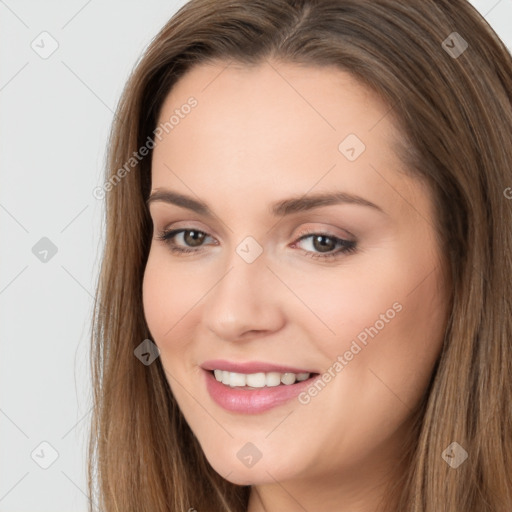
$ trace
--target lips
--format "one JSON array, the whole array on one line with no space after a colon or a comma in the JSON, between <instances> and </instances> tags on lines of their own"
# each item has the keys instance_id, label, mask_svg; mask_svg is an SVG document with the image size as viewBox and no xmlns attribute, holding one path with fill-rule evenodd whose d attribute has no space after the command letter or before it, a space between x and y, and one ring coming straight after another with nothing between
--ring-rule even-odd
<instances>
[{"instance_id":1,"label":"lips","mask_svg":"<svg viewBox=\"0 0 512 512\"><path fill-rule=\"evenodd\" d=\"M211 371L204 369L203 376L206 389L211 399L219 406L229 412L249 415L263 413L274 408L290 402L304 391L308 386L312 385L317 377L313 376L306 380L290 385L281 385L273 387L251 388L245 389L228 386L222 383L218 382Z\"/></svg>"},{"instance_id":2,"label":"lips","mask_svg":"<svg viewBox=\"0 0 512 512\"><path fill-rule=\"evenodd\" d=\"M237 373L249 374L261 372L298 373L306 373L315 374L319 372L315 370L306 368L296 367L258 361L244 362L246 363L228 361L218 359L220 360L208 360L201 364L202 369L211 371L217 369Z\"/></svg>"}]
</instances>

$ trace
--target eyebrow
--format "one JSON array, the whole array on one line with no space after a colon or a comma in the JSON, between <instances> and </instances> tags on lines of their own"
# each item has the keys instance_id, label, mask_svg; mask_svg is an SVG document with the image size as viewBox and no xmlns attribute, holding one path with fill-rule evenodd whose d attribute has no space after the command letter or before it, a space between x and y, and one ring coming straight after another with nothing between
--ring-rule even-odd
<instances>
[{"instance_id":1,"label":"eyebrow","mask_svg":"<svg viewBox=\"0 0 512 512\"><path fill-rule=\"evenodd\" d=\"M324 206L343 204L352 204L369 207L385 213L379 206L359 196L345 192L337 191L338 192L320 193L306 196L294 197L276 202L271 205L270 212L273 216L281 217L305 211ZM214 218L215 216L207 204L189 196L166 189L157 189L151 193L146 202L147 206L155 202L162 202L174 205L191 210L208 218Z\"/></svg>"}]
</instances>

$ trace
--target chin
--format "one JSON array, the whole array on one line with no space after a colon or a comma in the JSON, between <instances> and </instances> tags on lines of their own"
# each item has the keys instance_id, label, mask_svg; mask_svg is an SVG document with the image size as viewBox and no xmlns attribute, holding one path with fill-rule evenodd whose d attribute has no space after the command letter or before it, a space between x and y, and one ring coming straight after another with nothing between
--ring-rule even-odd
<instances>
[{"instance_id":1,"label":"chin","mask_svg":"<svg viewBox=\"0 0 512 512\"><path fill-rule=\"evenodd\" d=\"M251 467L244 467L244 464L237 458L235 453L235 460L226 460L225 458L212 460L208 458L209 463L216 472L226 480L237 485L259 485L275 483L275 480L281 481L290 479L295 476L295 471L292 475L291 469L287 467L283 468L279 468L277 463L271 459L267 460L264 464L263 458L257 462Z\"/></svg>"}]
</instances>

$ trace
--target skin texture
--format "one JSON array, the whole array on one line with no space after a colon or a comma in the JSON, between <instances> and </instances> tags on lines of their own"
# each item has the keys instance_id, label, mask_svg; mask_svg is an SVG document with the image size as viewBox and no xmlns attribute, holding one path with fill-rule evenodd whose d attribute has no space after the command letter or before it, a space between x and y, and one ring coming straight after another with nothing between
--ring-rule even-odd
<instances>
[{"instance_id":1,"label":"skin texture","mask_svg":"<svg viewBox=\"0 0 512 512\"><path fill-rule=\"evenodd\" d=\"M253 68L224 62L197 66L180 79L168 96L159 117L162 123L192 95L199 103L155 145L152 163L152 190L169 189L206 202L216 217L209 218L184 208L157 200L149 205L155 229L143 283L144 312L174 396L213 469L228 480L239 485L253 484L248 511L306 510L375 511L385 485L395 478L408 418L425 391L440 350L446 325L449 285L443 253L435 237L435 213L429 190L417 179L406 175L392 148L400 136L391 119L388 106L346 72L331 67L315 68L269 60ZM200 364L209 359L274 362L325 372L365 329L375 325L395 303L395 313L361 349L306 405L293 400L263 413L247 415L225 411L207 393ZM270 212L270 204L278 200L336 190L355 194L377 205L381 210L357 204L335 204L276 218ZM325 260L309 257L339 250L331 238L324 249L311 237L298 241L303 230L356 241L356 251ZM182 228L203 231L208 235L198 247L189 232L175 235L175 244L198 252L181 255L172 253L167 243L155 238L162 230ZM249 265L235 249L249 235L262 247L263 253ZM353 162L338 147L348 134L355 134L367 147ZM247 468L236 455L247 442L253 443L263 455L255 465Z\"/></svg>"}]
</instances>

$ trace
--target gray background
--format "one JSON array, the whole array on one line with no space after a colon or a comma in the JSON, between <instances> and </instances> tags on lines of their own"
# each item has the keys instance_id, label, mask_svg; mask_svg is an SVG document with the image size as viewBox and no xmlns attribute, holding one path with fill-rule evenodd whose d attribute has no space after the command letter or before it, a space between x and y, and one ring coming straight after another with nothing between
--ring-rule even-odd
<instances>
[{"instance_id":1,"label":"gray background","mask_svg":"<svg viewBox=\"0 0 512 512\"><path fill-rule=\"evenodd\" d=\"M100 0L58 2L0 0L0 171L0 232L2 236L0 280L0 512L86 511L88 498L85 482L85 452L91 408L88 359L90 318L102 244L102 203L91 192L102 183L107 136L115 107L129 73L145 47L169 18L185 2ZM512 49L512 0L473 0L474 4L492 25L508 47ZM53 44L59 46L49 57Z\"/></svg>"}]
</instances>

